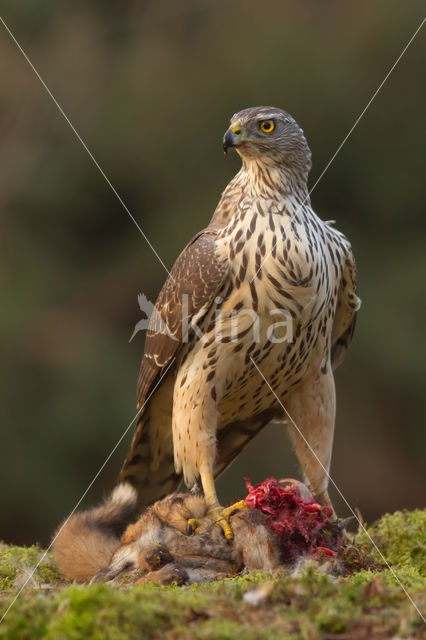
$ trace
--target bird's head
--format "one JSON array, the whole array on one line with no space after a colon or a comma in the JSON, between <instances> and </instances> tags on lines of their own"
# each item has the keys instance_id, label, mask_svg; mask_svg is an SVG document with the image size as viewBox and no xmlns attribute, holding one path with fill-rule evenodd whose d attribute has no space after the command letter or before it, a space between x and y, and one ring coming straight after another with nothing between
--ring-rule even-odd
<instances>
[{"instance_id":1,"label":"bird's head","mask_svg":"<svg viewBox=\"0 0 426 640\"><path fill-rule=\"evenodd\" d=\"M230 125L223 138L223 146L225 154L229 148L234 148L245 161L252 159L270 164L280 164L295 168L307 174L311 167L311 153L303 132L297 123L289 114L282 110L274 107L261 106L245 109L233 115L231 119Z\"/></svg>"}]
</instances>

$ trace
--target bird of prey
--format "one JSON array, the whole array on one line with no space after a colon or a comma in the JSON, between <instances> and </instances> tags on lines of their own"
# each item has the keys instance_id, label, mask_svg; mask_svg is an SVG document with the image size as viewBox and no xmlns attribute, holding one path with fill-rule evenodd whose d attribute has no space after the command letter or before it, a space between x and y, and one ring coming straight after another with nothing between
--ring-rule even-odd
<instances>
[{"instance_id":1,"label":"bird of prey","mask_svg":"<svg viewBox=\"0 0 426 640\"><path fill-rule=\"evenodd\" d=\"M137 389L139 417L131 447L117 481L129 481L138 491L140 506L148 505L177 488L183 479L188 487L201 486L212 516L218 519L227 537L232 535L217 498L214 482L255 435L272 420L286 421L306 482L317 500L330 505L327 489L335 418L335 392L333 370L341 363L351 340L360 303L356 293L356 269L351 247L344 235L319 218L312 210L307 185L312 156L303 131L290 115L279 108L263 106L245 109L234 115L223 139L224 150L235 149L243 161L241 169L226 187L208 227L196 234L177 259L157 299L147 334ZM272 331L278 309L287 316L286 339L279 339Z\"/></svg>"}]
</instances>

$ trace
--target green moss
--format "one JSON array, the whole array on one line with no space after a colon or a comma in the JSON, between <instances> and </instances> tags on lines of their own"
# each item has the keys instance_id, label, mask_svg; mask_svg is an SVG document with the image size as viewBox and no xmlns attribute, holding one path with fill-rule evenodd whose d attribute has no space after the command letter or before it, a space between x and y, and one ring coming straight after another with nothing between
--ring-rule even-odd
<instances>
[{"instance_id":1,"label":"green moss","mask_svg":"<svg viewBox=\"0 0 426 640\"><path fill-rule=\"evenodd\" d=\"M105 585L95 585L85 588L74 586L70 587L63 592L58 599L55 615L49 623L46 638L50 640L80 638L89 638L95 640L102 640L107 637L119 640L128 638L129 634L147 638L153 637L157 628L170 625L180 621L182 613L177 606L166 607L158 596L154 598L152 593L147 597L143 588L135 588L129 591L114 590Z\"/></svg>"},{"instance_id":2,"label":"green moss","mask_svg":"<svg viewBox=\"0 0 426 640\"><path fill-rule=\"evenodd\" d=\"M363 531L358 537L358 542L366 547L378 562L383 562L383 558L371 542L370 536L386 560L394 567L401 567L408 566L417 568L420 575L426 576L426 508L425 510L403 511L398 511L392 514L386 514L374 525L367 529L369 536Z\"/></svg>"},{"instance_id":3,"label":"green moss","mask_svg":"<svg viewBox=\"0 0 426 640\"><path fill-rule=\"evenodd\" d=\"M238 636L249 640L271 638L310 638L319 633L341 633L356 628L367 620L379 628L396 633L403 617L411 633L415 629L416 619L405 596L398 587L388 583L386 575L366 575L337 580L315 572L310 568L299 576L257 574L233 580L180 588L174 586L140 585L124 590L101 584L88 586L71 585L47 594L27 594L15 603L0 628L0 636L12 640L30 640L41 637L47 640L100 639L125 640L133 637L156 638L169 636L184 640L194 638L233 640ZM258 607L249 606L243 599L243 593L266 582L273 587L271 593Z\"/></svg>"},{"instance_id":4,"label":"green moss","mask_svg":"<svg viewBox=\"0 0 426 640\"><path fill-rule=\"evenodd\" d=\"M401 568L396 568L386 569L380 572L380 578L387 583L385 584L401 587L401 584L405 589L412 590L424 590L426 593L426 577L420 575L419 570L415 567L406 566ZM377 573L370 570L363 570L351 576L350 580L356 585L368 584L377 577Z\"/></svg>"},{"instance_id":5,"label":"green moss","mask_svg":"<svg viewBox=\"0 0 426 640\"><path fill-rule=\"evenodd\" d=\"M140 637L148 639L165 638L184 640L229 640L242 637L248 640L266 640L272 637L278 640L316 640L327 635L351 634L368 637L369 630L374 629L380 637L402 637L421 638L421 618L398 583L402 583L421 610L426 606L426 578L422 574L418 554L412 550L423 545L421 511L413 514L399 513L387 517L370 529L394 565L393 569L362 570L345 577L332 578L318 571L314 565L307 566L301 574L254 572L236 578L190 586L126 585L119 588L101 584L87 586L58 584L59 577L50 564L49 557L42 562L36 574L36 582L29 585L11 608L0 628L0 637L9 640L78 640L82 638L89 640L123 640ZM0 571L6 592L0 597L0 606L4 611L16 592L16 579L25 568L32 568L40 558L40 550L37 546L26 549L2 546L0 550ZM244 601L245 592L265 585L266 596L257 608ZM37 584L47 582L58 585L52 590L39 589ZM400 527L406 531L401 541ZM403 543L403 553L398 546Z\"/></svg>"},{"instance_id":6,"label":"green moss","mask_svg":"<svg viewBox=\"0 0 426 640\"><path fill-rule=\"evenodd\" d=\"M0 544L0 591L5 591L11 589L16 586L21 586L16 583L23 582L30 576L36 565L40 560L44 553L36 544L30 547L22 547ZM44 583L56 585L60 581L64 581L59 572L54 568L50 556L46 555L40 563L31 579L31 585Z\"/></svg>"},{"instance_id":7,"label":"green moss","mask_svg":"<svg viewBox=\"0 0 426 640\"><path fill-rule=\"evenodd\" d=\"M38 638L45 638L49 622L54 612L55 606L53 598L48 596L31 596L25 595L17 600L12 606L4 620L0 625L0 638L4 638L8 640L35 640ZM11 598L4 601L4 611L12 600Z\"/></svg>"}]
</instances>

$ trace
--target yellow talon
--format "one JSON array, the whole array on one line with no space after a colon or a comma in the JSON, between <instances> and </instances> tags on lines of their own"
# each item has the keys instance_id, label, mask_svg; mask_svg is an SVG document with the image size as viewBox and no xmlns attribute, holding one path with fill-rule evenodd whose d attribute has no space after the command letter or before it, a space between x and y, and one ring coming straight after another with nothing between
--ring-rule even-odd
<instances>
[{"instance_id":1,"label":"yellow talon","mask_svg":"<svg viewBox=\"0 0 426 640\"><path fill-rule=\"evenodd\" d=\"M194 518L191 518L187 520L187 533L188 535L192 535L197 527L198 527L198 520Z\"/></svg>"},{"instance_id":2,"label":"yellow talon","mask_svg":"<svg viewBox=\"0 0 426 640\"><path fill-rule=\"evenodd\" d=\"M233 539L233 535L231 527L227 519L238 509L246 507L244 499L226 508L221 507L218 501L216 493L213 474L210 472L202 472L200 475L205 498L208 508L208 517L212 520L214 524L218 524L222 529L226 539L231 540Z\"/></svg>"},{"instance_id":3,"label":"yellow talon","mask_svg":"<svg viewBox=\"0 0 426 640\"><path fill-rule=\"evenodd\" d=\"M227 540L232 540L234 536L231 528L229 524L225 519L221 519L219 523L222 528L224 535Z\"/></svg>"},{"instance_id":4,"label":"yellow talon","mask_svg":"<svg viewBox=\"0 0 426 640\"><path fill-rule=\"evenodd\" d=\"M212 520L212 524L216 524L221 527L225 537L228 541L233 539L233 534L230 525L223 515L224 510L220 505L209 510L207 516Z\"/></svg>"},{"instance_id":5,"label":"yellow talon","mask_svg":"<svg viewBox=\"0 0 426 640\"><path fill-rule=\"evenodd\" d=\"M223 508L219 506L213 508L209 510L208 515L213 521L213 523L218 525L222 528L224 535L227 540L232 540L234 536L233 535L232 529L227 519L232 515L239 509L246 507L245 501L242 500L226 508Z\"/></svg>"},{"instance_id":6,"label":"yellow talon","mask_svg":"<svg viewBox=\"0 0 426 640\"><path fill-rule=\"evenodd\" d=\"M222 514L223 518L227 518L234 514L237 510L248 507L247 506L244 499L239 501L223 509Z\"/></svg>"}]
</instances>

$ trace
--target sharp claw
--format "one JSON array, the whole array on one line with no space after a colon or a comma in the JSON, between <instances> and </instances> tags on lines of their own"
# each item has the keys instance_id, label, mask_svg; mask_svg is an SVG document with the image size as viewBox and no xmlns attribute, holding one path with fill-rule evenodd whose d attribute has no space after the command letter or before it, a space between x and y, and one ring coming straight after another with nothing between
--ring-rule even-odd
<instances>
[{"instance_id":1,"label":"sharp claw","mask_svg":"<svg viewBox=\"0 0 426 640\"><path fill-rule=\"evenodd\" d=\"M192 518L189 518L187 522L187 533L188 535L192 535L197 527L198 526L198 522L196 519Z\"/></svg>"},{"instance_id":2,"label":"sharp claw","mask_svg":"<svg viewBox=\"0 0 426 640\"><path fill-rule=\"evenodd\" d=\"M222 510L222 515L225 519L229 517L235 513L240 509L248 507L247 506L244 500L240 500L240 501Z\"/></svg>"},{"instance_id":3,"label":"sharp claw","mask_svg":"<svg viewBox=\"0 0 426 640\"><path fill-rule=\"evenodd\" d=\"M222 528L224 535L227 540L232 540L234 536L231 528L228 522L223 518L221 518L215 522Z\"/></svg>"},{"instance_id":4,"label":"sharp claw","mask_svg":"<svg viewBox=\"0 0 426 640\"><path fill-rule=\"evenodd\" d=\"M221 507L215 507L211 509L209 515L212 519L214 524L216 524L220 526L227 540L232 540L234 537L231 527L227 519L234 514L237 510L248 507L247 506L244 500L242 500L224 509Z\"/></svg>"},{"instance_id":5,"label":"sharp claw","mask_svg":"<svg viewBox=\"0 0 426 640\"><path fill-rule=\"evenodd\" d=\"M229 531L225 526L224 529L224 535L227 540L232 540L234 537L232 530L229 527Z\"/></svg>"}]
</instances>

